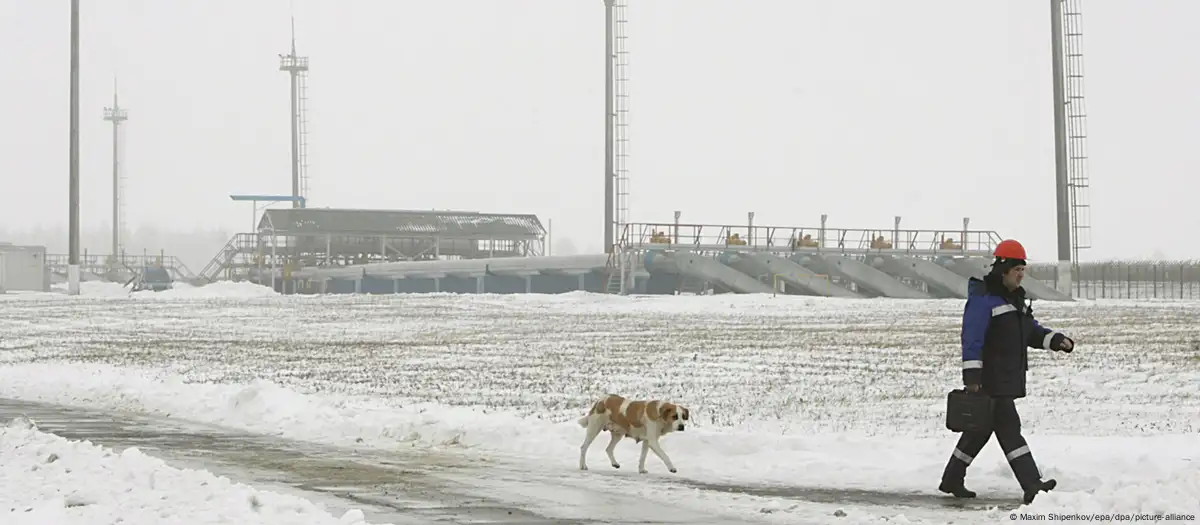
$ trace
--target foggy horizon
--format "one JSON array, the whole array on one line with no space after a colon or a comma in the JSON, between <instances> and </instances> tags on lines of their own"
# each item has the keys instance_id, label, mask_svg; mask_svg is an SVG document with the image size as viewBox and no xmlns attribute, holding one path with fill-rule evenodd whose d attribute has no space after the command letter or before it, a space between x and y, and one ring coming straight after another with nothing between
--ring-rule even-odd
<instances>
[{"instance_id":1,"label":"foggy horizon","mask_svg":"<svg viewBox=\"0 0 1200 525\"><path fill-rule=\"evenodd\" d=\"M289 194L290 182L287 74L278 70L278 55L288 51L293 13L298 51L309 58L310 207L457 210L535 215L554 226L554 252L600 253L603 228L603 3L531 1L515 5L480 2L324 4L310 0L237 3L230 1L161 3L116 0L81 6L81 250L108 253L111 217L111 125L101 118L118 80L121 106L129 111L124 146L126 252L163 249L197 271L235 234L249 229L250 203L230 202L230 193ZM962 6L945 0L840 4L755 0L733 11L714 1L644 3L629 7L631 70L630 221L671 223L673 210L682 210L681 222L741 225L753 210L756 225L817 228L821 214L829 214L828 227L891 230L893 215L904 216L900 229L957 230L968 216L973 230L992 230L1025 243L1035 263L1057 259L1048 5L1044 2ZM1161 94L1195 90L1199 59L1186 51L1186 25L1200 6L1180 0L1133 4L1107 0L1085 5L1083 28L1093 248L1080 251L1082 262L1118 259L1200 259L1200 246L1184 241L1200 222L1190 213L1190 196L1200 192L1188 146L1200 133L1200 101ZM6 206L0 207L0 242L39 244L65 254L67 212L68 4L0 0L0 8L23 15L0 20L1 64L10 75L4 109L20 126L7 128L0 143Z\"/></svg>"}]
</instances>

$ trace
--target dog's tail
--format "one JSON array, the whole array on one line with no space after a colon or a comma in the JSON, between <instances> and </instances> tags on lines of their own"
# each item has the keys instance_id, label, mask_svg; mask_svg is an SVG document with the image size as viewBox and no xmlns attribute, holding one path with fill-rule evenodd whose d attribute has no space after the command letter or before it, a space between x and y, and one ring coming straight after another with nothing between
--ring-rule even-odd
<instances>
[{"instance_id":1,"label":"dog's tail","mask_svg":"<svg viewBox=\"0 0 1200 525\"><path fill-rule=\"evenodd\" d=\"M593 415L604 414L606 411L606 407L604 401L597 401L593 405L588 414L577 421L581 427L588 428L589 420Z\"/></svg>"}]
</instances>

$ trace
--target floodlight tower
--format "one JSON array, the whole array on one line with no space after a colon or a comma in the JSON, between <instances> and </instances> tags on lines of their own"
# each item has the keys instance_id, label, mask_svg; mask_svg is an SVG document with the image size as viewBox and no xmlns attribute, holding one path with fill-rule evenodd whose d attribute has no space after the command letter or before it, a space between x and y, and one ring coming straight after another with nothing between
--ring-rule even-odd
<instances>
[{"instance_id":1,"label":"floodlight tower","mask_svg":"<svg viewBox=\"0 0 1200 525\"><path fill-rule=\"evenodd\" d=\"M606 11L606 78L605 101L605 235L603 245L606 253L614 253L620 232L628 222L629 208L628 204L629 184L627 167L629 139L628 132L629 95L628 91L629 73L629 54L627 48L627 0L604 0Z\"/></svg>"},{"instance_id":2,"label":"floodlight tower","mask_svg":"<svg viewBox=\"0 0 1200 525\"><path fill-rule=\"evenodd\" d=\"M308 57L298 56L296 49L294 23L294 18L292 18L292 29L291 50L289 54L281 55L279 70L288 72L290 76L290 97L292 188L292 197L308 197L307 157L307 149L306 140L307 130L306 103L307 99L306 92L308 66ZM304 199L293 200L293 207L303 207Z\"/></svg>"},{"instance_id":3,"label":"floodlight tower","mask_svg":"<svg viewBox=\"0 0 1200 525\"><path fill-rule=\"evenodd\" d=\"M1081 13L1081 0L1051 0L1052 36L1052 66L1054 104L1057 226L1059 271L1056 287L1061 293L1071 294L1072 275L1079 262L1079 251L1090 247L1090 208L1087 192L1090 185L1087 167L1086 128L1086 109L1084 94Z\"/></svg>"},{"instance_id":4,"label":"floodlight tower","mask_svg":"<svg viewBox=\"0 0 1200 525\"><path fill-rule=\"evenodd\" d=\"M111 270L115 271L119 267L118 263L121 252L121 234L123 223L123 187L120 167L121 151L121 124L128 119L127 111L119 105L116 82L114 79L114 94L112 106L104 108L104 120L112 123L112 209Z\"/></svg>"}]
</instances>

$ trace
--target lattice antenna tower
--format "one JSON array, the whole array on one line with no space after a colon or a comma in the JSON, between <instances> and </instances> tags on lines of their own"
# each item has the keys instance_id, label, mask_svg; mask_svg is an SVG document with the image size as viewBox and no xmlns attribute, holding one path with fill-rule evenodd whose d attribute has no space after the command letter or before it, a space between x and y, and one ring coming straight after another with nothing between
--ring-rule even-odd
<instances>
[{"instance_id":1,"label":"lattice antenna tower","mask_svg":"<svg viewBox=\"0 0 1200 525\"><path fill-rule=\"evenodd\" d=\"M113 106L104 108L104 120L112 123L112 226L111 251L113 265L120 259L123 237L123 229L125 221L124 210L124 177L122 171L124 160L124 128L120 125L128 120L127 110L119 105L117 83L114 78Z\"/></svg>"},{"instance_id":2,"label":"lattice antenna tower","mask_svg":"<svg viewBox=\"0 0 1200 525\"><path fill-rule=\"evenodd\" d=\"M1077 270L1080 259L1079 250L1091 248L1090 203L1088 196L1089 185L1086 119L1086 106L1084 94L1084 59L1082 49L1082 25L1081 0L1065 0L1062 7L1062 17L1064 93L1067 140L1067 164L1072 250L1072 260Z\"/></svg>"},{"instance_id":3,"label":"lattice antenna tower","mask_svg":"<svg viewBox=\"0 0 1200 525\"><path fill-rule=\"evenodd\" d=\"M629 148L629 68L627 0L605 0L606 12L606 107L605 112L606 136L605 189L605 238L604 245L606 253L612 253L615 246L623 243L619 237L629 219L629 181L628 170Z\"/></svg>"},{"instance_id":4,"label":"lattice antenna tower","mask_svg":"<svg viewBox=\"0 0 1200 525\"><path fill-rule=\"evenodd\" d=\"M280 56L279 70L288 72L290 77L290 97L292 188L292 196L309 198L309 184L307 170L307 136L308 132L307 103L307 79L309 67L308 57L297 55L293 16L291 31L291 52ZM295 201L292 207L301 207L301 202Z\"/></svg>"}]
</instances>

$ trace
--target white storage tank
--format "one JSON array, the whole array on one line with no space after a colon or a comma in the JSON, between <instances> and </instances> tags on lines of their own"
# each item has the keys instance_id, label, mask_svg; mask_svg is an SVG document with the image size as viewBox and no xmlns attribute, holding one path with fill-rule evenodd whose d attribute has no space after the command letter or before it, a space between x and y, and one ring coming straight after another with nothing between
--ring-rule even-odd
<instances>
[{"instance_id":1,"label":"white storage tank","mask_svg":"<svg viewBox=\"0 0 1200 525\"><path fill-rule=\"evenodd\" d=\"M46 248L42 246L21 246L0 242L0 292L7 291L27 291L46 292L50 291L50 273L46 261Z\"/></svg>"}]
</instances>

